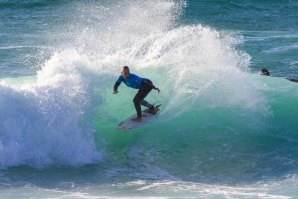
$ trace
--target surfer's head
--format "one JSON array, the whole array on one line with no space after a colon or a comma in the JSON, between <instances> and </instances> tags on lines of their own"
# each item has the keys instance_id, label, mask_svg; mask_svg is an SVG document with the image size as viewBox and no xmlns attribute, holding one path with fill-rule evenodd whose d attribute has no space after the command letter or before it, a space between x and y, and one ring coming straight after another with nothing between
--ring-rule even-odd
<instances>
[{"instance_id":1,"label":"surfer's head","mask_svg":"<svg viewBox=\"0 0 298 199\"><path fill-rule=\"evenodd\" d=\"M262 70L261 68L260 74L266 76L270 76L270 75L269 71L265 68L263 68Z\"/></svg>"},{"instance_id":2,"label":"surfer's head","mask_svg":"<svg viewBox=\"0 0 298 199\"><path fill-rule=\"evenodd\" d=\"M123 66L122 72L121 73L124 79L128 79L130 73L129 68L128 66Z\"/></svg>"}]
</instances>

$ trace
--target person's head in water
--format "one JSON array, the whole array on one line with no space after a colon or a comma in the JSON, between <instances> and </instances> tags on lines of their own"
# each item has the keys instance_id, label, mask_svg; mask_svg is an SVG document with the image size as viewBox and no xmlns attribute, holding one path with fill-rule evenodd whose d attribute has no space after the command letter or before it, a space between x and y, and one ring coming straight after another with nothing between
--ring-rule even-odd
<instances>
[{"instance_id":1,"label":"person's head in water","mask_svg":"<svg viewBox=\"0 0 298 199\"><path fill-rule=\"evenodd\" d=\"M260 74L266 76L270 76L270 75L269 71L265 68L263 68L262 70L261 68Z\"/></svg>"},{"instance_id":2,"label":"person's head in water","mask_svg":"<svg viewBox=\"0 0 298 199\"><path fill-rule=\"evenodd\" d=\"M121 73L124 79L128 79L129 78L130 70L129 72L129 67L127 66L123 66L122 71Z\"/></svg>"}]
</instances>

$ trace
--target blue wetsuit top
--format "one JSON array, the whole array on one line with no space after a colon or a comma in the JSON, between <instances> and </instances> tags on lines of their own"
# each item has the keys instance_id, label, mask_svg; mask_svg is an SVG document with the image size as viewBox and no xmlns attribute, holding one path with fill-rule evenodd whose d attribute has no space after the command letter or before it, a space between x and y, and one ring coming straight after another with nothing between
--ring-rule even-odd
<instances>
[{"instance_id":1,"label":"blue wetsuit top","mask_svg":"<svg viewBox=\"0 0 298 199\"><path fill-rule=\"evenodd\" d=\"M120 75L114 86L114 91L116 91L117 90L119 85L123 82L129 87L136 89L140 89L142 82L145 83L151 84L153 88L154 89L155 89L155 85L154 87L152 83L149 79L146 78L142 78L134 74L130 73L128 79L124 79L122 75Z\"/></svg>"}]
</instances>

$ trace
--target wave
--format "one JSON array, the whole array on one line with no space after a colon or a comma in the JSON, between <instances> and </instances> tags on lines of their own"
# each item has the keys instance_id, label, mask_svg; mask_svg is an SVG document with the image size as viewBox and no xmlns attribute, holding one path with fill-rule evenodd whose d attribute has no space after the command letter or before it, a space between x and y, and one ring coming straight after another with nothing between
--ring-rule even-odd
<instances>
[{"instance_id":1,"label":"wave","mask_svg":"<svg viewBox=\"0 0 298 199\"><path fill-rule=\"evenodd\" d=\"M295 169L297 146L297 111L295 104L297 96L295 84L282 79L262 77L250 72L250 55L236 48L243 40L231 33L217 31L209 27L196 24L186 26L179 24L177 16L182 15L185 2L165 1L146 2L136 1L111 4L100 7L85 5L81 11L84 17L75 24L71 24L65 33L66 42L70 34L77 39L70 44L60 45L52 56L44 64L33 81L17 84L2 79L0 86L0 117L2 122L0 130L0 166L6 167L26 164L35 167L42 167L55 164L74 165L115 162L123 167L129 159L133 168L139 170L139 174L152 174L152 167L156 176L188 176L189 180L207 179L211 181L221 179L233 181L241 177L248 180L266 175L282 175ZM119 74L122 65L129 65L133 73L149 78L162 90L161 94L151 93L148 97L149 102L162 101L163 107L158 119L142 129L126 134L119 133L115 128L118 122L134 113L132 101L135 91L121 85L119 94L115 96L111 93L113 84ZM83 23L86 19L90 20L87 24ZM19 77L15 82L22 81Z\"/></svg>"}]
</instances>

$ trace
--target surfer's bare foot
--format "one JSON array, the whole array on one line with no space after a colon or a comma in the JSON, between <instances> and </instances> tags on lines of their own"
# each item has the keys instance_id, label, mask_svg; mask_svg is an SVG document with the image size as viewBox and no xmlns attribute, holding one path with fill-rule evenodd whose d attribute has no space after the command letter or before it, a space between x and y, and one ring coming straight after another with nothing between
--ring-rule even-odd
<instances>
[{"instance_id":1,"label":"surfer's bare foot","mask_svg":"<svg viewBox=\"0 0 298 199\"><path fill-rule=\"evenodd\" d=\"M142 117L135 117L137 118L133 118L132 121L137 122L142 122Z\"/></svg>"}]
</instances>

